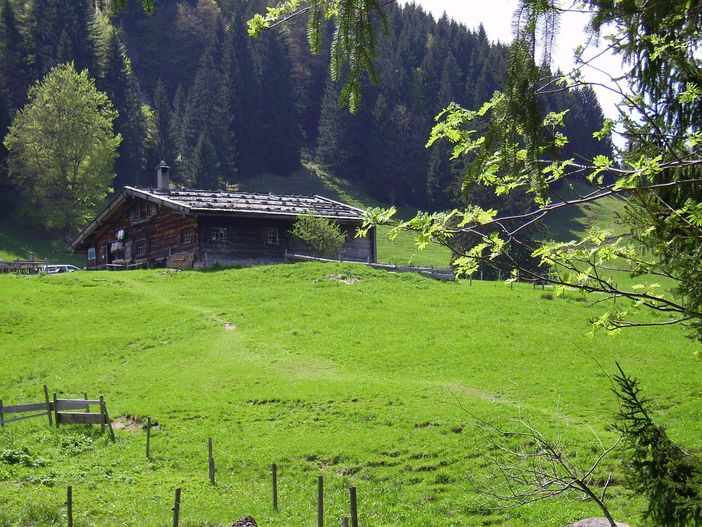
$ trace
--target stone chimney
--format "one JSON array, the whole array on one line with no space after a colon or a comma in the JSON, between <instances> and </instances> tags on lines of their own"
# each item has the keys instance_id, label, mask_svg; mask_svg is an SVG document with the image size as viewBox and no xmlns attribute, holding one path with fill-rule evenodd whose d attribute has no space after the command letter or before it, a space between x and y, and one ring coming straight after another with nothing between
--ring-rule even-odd
<instances>
[{"instance_id":1,"label":"stone chimney","mask_svg":"<svg viewBox=\"0 0 702 527\"><path fill-rule=\"evenodd\" d=\"M161 161L157 169L157 190L168 192L169 190L169 168L166 164L165 161Z\"/></svg>"}]
</instances>

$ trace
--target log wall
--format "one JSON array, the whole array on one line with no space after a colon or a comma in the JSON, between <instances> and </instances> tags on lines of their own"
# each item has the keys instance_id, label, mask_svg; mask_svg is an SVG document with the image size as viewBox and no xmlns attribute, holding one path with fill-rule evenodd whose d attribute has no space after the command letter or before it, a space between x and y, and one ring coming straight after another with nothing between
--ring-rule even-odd
<instances>
[{"instance_id":1,"label":"log wall","mask_svg":"<svg viewBox=\"0 0 702 527\"><path fill-rule=\"evenodd\" d=\"M155 265L166 265L169 256L176 253L188 253L196 260L198 248L198 236L197 219L152 203L146 205L143 199L127 199L118 210L85 241L87 265L90 268L104 268L111 265L124 266L143 264L148 266ZM190 243L182 242L183 231L190 229ZM95 248L96 260L92 262L88 257L90 248ZM121 249L115 251L111 249L114 243L121 243ZM123 239L118 241L118 234L120 230L124 231Z\"/></svg>"}]
</instances>

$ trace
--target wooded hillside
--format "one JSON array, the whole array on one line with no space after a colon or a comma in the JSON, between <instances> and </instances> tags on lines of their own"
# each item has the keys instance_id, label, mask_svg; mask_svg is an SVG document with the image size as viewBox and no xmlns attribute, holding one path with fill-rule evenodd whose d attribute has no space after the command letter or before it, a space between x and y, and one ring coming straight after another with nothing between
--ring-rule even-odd
<instances>
[{"instance_id":1,"label":"wooded hillside","mask_svg":"<svg viewBox=\"0 0 702 527\"><path fill-rule=\"evenodd\" d=\"M354 116L338 106L338 85L329 81L328 51L314 57L308 53L304 22L289 24L252 41L246 33L245 20L265 6L265 1L203 0L162 0L152 14L145 13L140 2L130 2L115 16L107 17L94 10L91 0L4 0L0 5L0 133L4 137L16 111L26 105L28 87L43 78L53 66L72 60L78 69L86 68L119 111L114 130L122 135L113 187L152 184L154 168L162 158L172 166L173 181L186 187L217 188L265 173L289 174L299 166L301 155L306 155L359 186L377 200L433 209L447 208L462 201L460 184L464 161L451 163L448 145L424 147L436 114L452 100L468 107L477 107L501 86L507 59L507 47L489 42L482 28L473 32L445 17L437 20L416 6L389 8L389 36L382 38L376 62L380 84L365 83L360 111ZM566 119L567 135L580 151L594 154L609 147L592 140L592 131L601 128L603 115L592 90L584 89L553 95L546 110L572 108ZM23 195L33 192L7 175L6 152L0 140L0 192L3 216L12 212L32 218L31 211L23 210ZM495 198L480 190L468 189L468 197L485 205Z\"/></svg>"}]
</instances>

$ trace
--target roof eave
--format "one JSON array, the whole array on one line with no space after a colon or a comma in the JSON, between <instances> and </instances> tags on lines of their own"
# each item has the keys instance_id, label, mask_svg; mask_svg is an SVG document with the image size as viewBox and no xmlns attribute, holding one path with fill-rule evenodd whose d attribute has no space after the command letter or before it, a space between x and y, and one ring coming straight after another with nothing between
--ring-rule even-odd
<instances>
[{"instance_id":1,"label":"roof eave","mask_svg":"<svg viewBox=\"0 0 702 527\"><path fill-rule=\"evenodd\" d=\"M257 217L264 215L270 218L281 219L294 219L306 213L285 213L265 211L245 211L221 209L213 209L193 208L190 213L200 216L220 216ZM363 217L341 217L336 215L320 214L314 214L314 216L330 219L343 222L357 222L359 223L363 221Z\"/></svg>"},{"instance_id":2,"label":"roof eave","mask_svg":"<svg viewBox=\"0 0 702 527\"><path fill-rule=\"evenodd\" d=\"M133 187L125 186L115 198L72 240L67 244L66 248L73 253L88 236L105 220L109 217L112 212L116 209L129 197L139 197L144 199L179 211L185 214L190 212L189 208L166 198Z\"/></svg>"}]
</instances>

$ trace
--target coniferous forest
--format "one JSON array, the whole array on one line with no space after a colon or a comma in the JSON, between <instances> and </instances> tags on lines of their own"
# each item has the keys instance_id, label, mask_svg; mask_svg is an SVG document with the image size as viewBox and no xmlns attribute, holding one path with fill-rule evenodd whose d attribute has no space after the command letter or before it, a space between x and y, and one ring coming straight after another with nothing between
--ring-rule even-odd
<instances>
[{"instance_id":1,"label":"coniferous forest","mask_svg":"<svg viewBox=\"0 0 702 527\"><path fill-rule=\"evenodd\" d=\"M494 198L481 189L461 189L464 161L452 161L449 145L424 146L437 113L453 100L468 108L478 108L501 84L507 62L507 46L490 42L481 27L475 32L445 17L437 20L417 6L389 7L389 34L380 40L376 62L379 84L365 83L359 112L353 115L339 105L340 84L330 81L328 52L310 55L304 21L292 22L252 40L247 34L245 21L267 4L257 0L160 0L151 15L145 12L140 1L129 2L114 15L105 16L95 9L91 0L0 0L0 133L4 138L17 110L26 105L28 88L60 63L73 62L77 70L87 69L97 88L107 94L118 113L113 126L122 139L117 152L113 189L129 185L153 186L154 167L163 159L172 167L172 181L190 188L221 188L263 173L292 174L304 155L380 201L437 210L449 208L467 199L485 204ZM565 132L578 151L591 156L609 147L592 139L592 132L602 127L603 114L593 92L588 88L552 94L544 111L569 108ZM8 175L7 152L0 139L0 197L3 215L22 213L24 200L33 190ZM502 209L519 208L520 197L511 197L513 208L503 202Z\"/></svg>"}]
</instances>

